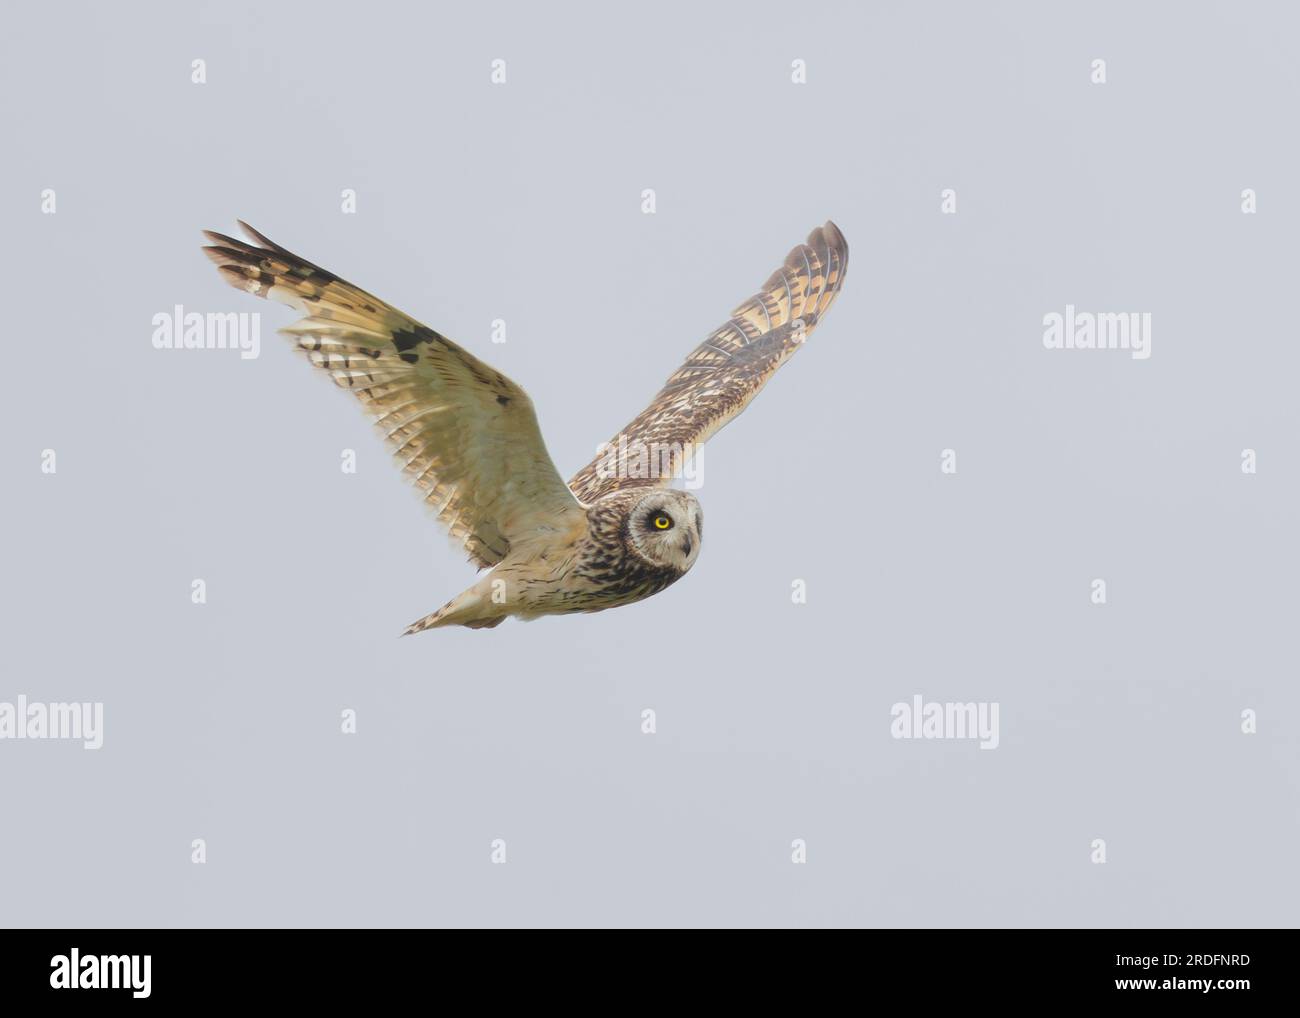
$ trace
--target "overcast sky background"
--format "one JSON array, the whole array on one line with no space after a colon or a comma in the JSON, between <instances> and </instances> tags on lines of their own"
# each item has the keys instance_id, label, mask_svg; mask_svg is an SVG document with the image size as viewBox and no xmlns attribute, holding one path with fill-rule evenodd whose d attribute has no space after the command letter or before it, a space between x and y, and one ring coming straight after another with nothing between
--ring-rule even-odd
<instances>
[{"instance_id":1,"label":"overcast sky background","mask_svg":"<svg viewBox=\"0 0 1300 1018\"><path fill-rule=\"evenodd\" d=\"M223 3L23 6L8 12L0 52L9 384L0 414L6 526L0 700L103 701L105 745L0 740L5 925L481 925L1294 926L1300 906L1296 633L1300 435L1296 391L1298 13L1286 4L790 4L528 5ZM273 335L295 315L227 289L199 250L201 227L232 231L237 217L452 337L529 389L556 465L573 474L814 225L834 218L853 251L844 292L815 337L705 453L703 555L688 577L651 601L601 614L396 637L475 578L406 488L361 412ZM263 354L153 349L151 317L178 304L195 311L261 311ZM1000 746L891 738L891 705L914 697L1000 704ZM1152 356L1044 349L1043 316L1065 309L1152 314ZM357 450L357 474L340 472L341 450ZM1108 604L1090 603L1093 579L1106 579ZM357 734L340 733L342 710L357 711Z\"/></svg>"}]
</instances>

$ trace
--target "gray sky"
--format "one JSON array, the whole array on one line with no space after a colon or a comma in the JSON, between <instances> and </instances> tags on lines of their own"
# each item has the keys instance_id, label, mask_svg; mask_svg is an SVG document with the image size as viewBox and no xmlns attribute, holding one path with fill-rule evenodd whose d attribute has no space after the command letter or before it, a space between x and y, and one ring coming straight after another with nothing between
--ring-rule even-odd
<instances>
[{"instance_id":1,"label":"gray sky","mask_svg":"<svg viewBox=\"0 0 1300 1018\"><path fill-rule=\"evenodd\" d=\"M1300 897L1295 649L1300 345L1295 342L1297 13L1284 5L968 4L658 6L205 4L15 8L0 44L10 372L0 431L7 521L0 701L102 702L104 743L0 739L6 925L1295 925ZM817 334L706 454L704 552L689 576L651 601L601 614L396 638L475 576L405 488L364 416L273 335L294 313L230 291L199 252L201 227L231 231L237 217L439 329L528 388L560 471L575 472L813 226L833 217L853 250L845 290ZM262 354L153 348L151 318L178 305L197 312L262 312ZM1044 347L1044 316L1086 311L1151 315L1151 355ZM891 737L892 705L922 701L998 704L999 742Z\"/></svg>"}]
</instances>

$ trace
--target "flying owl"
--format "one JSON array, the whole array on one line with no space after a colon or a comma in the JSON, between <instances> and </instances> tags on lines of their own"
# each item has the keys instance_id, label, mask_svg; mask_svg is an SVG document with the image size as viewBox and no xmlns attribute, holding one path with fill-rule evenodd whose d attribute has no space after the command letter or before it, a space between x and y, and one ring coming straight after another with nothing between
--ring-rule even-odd
<instances>
[{"instance_id":1,"label":"flying owl","mask_svg":"<svg viewBox=\"0 0 1300 1018\"><path fill-rule=\"evenodd\" d=\"M566 484L557 472L542 439L532 402L522 388L453 342L379 299L279 246L241 221L254 245L206 230L211 245L203 249L233 287L286 304L306 316L283 331L313 364L355 395L389 441L403 474L421 490L426 504L478 567L492 570L444 606L409 626L406 634L444 626L494 627L507 618L598 611L639 601L664 589L689 571L701 551L702 508L692 493L667 487L698 447L744 409L819 323L844 283L848 252L845 238L831 221L812 231L750 299L693 351L646 408Z\"/></svg>"}]
</instances>

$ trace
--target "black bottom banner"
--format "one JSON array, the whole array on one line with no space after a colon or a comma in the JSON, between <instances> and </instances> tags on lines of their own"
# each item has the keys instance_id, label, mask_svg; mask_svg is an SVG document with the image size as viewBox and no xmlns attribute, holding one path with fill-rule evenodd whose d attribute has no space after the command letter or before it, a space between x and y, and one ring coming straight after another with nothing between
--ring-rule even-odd
<instances>
[{"instance_id":1,"label":"black bottom banner","mask_svg":"<svg viewBox=\"0 0 1300 1018\"><path fill-rule=\"evenodd\" d=\"M491 1008L516 993L534 1006L573 1001L617 1008L619 1000L674 1006L715 996L731 1005L750 996L769 1006L781 998L819 1008L835 994L863 1003L912 1001L927 1010L948 1004L986 1007L1009 1003L1169 1002L1177 1007L1237 1008L1296 1000L1295 969L1282 933L1258 931L576 931L121 930L37 930L0 933L0 981L7 1003L97 1009L106 1005L136 1008L245 1003L342 1004L457 1003L469 997Z\"/></svg>"}]
</instances>

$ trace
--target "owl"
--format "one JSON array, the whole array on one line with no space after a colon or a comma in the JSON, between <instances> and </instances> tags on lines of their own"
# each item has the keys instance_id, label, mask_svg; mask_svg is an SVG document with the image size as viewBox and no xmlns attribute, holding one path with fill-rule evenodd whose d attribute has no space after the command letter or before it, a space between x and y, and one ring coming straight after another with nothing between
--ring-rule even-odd
<instances>
[{"instance_id":1,"label":"owl","mask_svg":"<svg viewBox=\"0 0 1300 1018\"><path fill-rule=\"evenodd\" d=\"M756 293L690 353L649 405L566 484L545 448L532 402L521 387L455 343L356 286L286 250L240 221L250 243L205 230L210 245L203 248L227 282L241 290L287 304L305 317L282 330L310 362L355 396L391 445L401 472L422 492L425 504L480 569L490 570L468 589L406 629L406 634L447 626L492 628L507 618L599 611L648 598L686 575L700 554L703 532L702 508L693 493L668 487L702 443L739 414L820 323L844 283L848 252L845 238L831 221L812 231Z\"/></svg>"}]
</instances>

